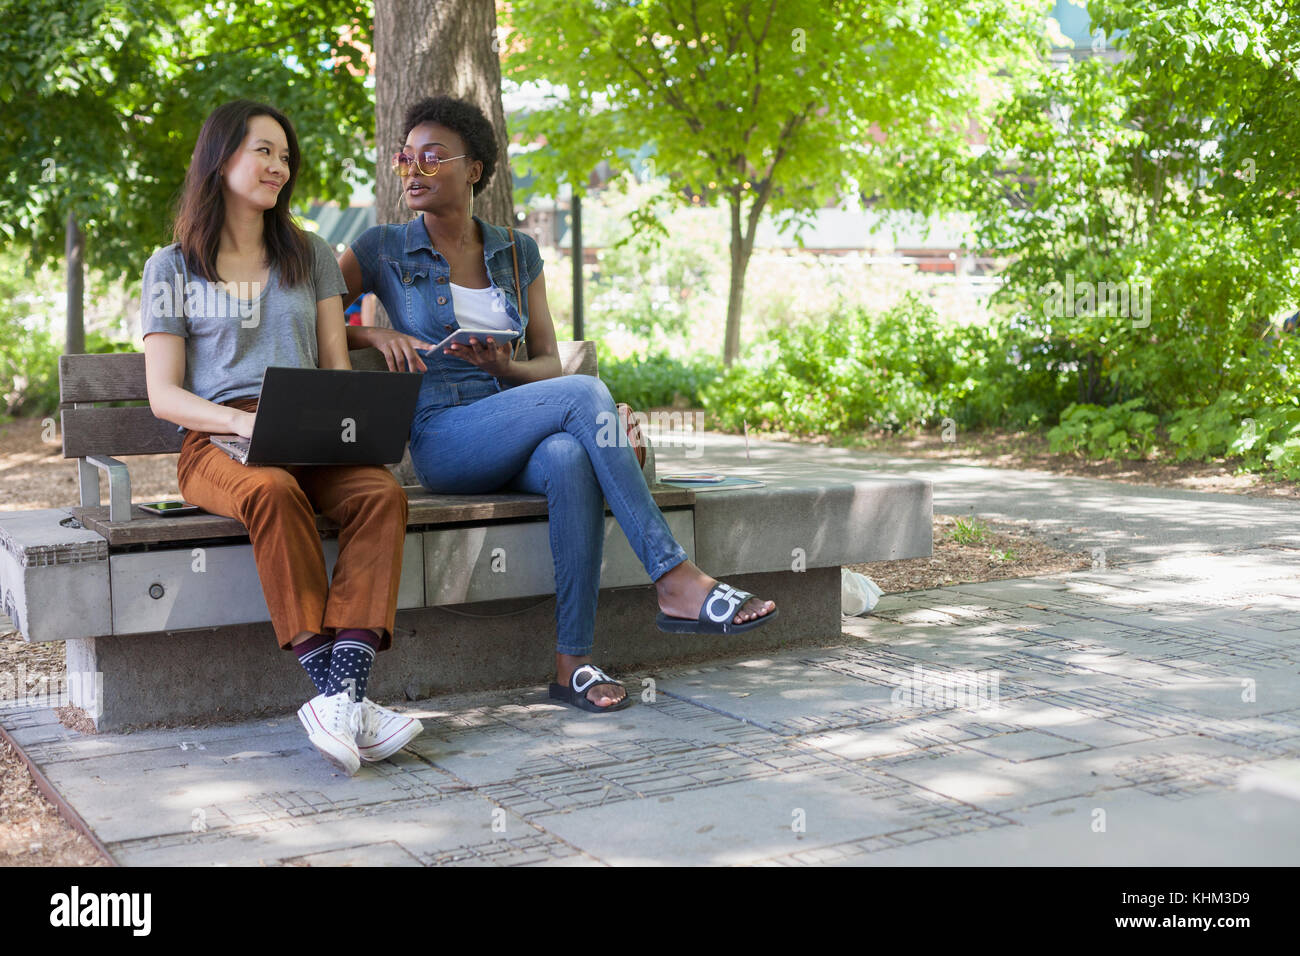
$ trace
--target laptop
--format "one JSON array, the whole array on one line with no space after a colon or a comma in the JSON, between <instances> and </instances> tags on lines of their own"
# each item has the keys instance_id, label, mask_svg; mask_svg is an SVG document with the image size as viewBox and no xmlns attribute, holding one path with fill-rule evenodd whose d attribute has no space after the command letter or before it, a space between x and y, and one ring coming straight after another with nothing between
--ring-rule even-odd
<instances>
[{"instance_id":1,"label":"laptop","mask_svg":"<svg viewBox=\"0 0 1300 956\"><path fill-rule=\"evenodd\" d=\"M212 435L209 441L239 463L284 465L391 464L402 460L411 426L423 374L417 373L279 367L268 367L264 374L252 437L248 440L236 435Z\"/></svg>"}]
</instances>

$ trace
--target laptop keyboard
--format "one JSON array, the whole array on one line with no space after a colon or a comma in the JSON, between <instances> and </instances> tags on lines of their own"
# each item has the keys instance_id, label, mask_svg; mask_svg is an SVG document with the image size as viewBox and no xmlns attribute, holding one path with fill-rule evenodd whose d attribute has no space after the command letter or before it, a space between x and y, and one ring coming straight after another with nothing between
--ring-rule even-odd
<instances>
[{"instance_id":1,"label":"laptop keyboard","mask_svg":"<svg viewBox=\"0 0 1300 956\"><path fill-rule=\"evenodd\" d=\"M250 440L240 437L212 437L210 441L237 462L246 463L250 446Z\"/></svg>"}]
</instances>

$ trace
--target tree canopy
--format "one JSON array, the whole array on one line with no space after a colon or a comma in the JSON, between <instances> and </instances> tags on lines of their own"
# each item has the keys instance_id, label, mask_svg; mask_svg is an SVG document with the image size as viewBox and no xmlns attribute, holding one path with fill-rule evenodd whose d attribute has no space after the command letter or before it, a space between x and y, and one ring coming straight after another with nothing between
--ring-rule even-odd
<instances>
[{"instance_id":1,"label":"tree canopy","mask_svg":"<svg viewBox=\"0 0 1300 956\"><path fill-rule=\"evenodd\" d=\"M147 0L0 0L0 153L10 159L0 177L0 226L5 241L26 249L34 266L62 254L67 213L74 212L86 234L86 264L108 270L137 271L142 251L170 242L171 211L203 119L214 106L239 97L265 100L283 111L295 125L304 158L294 196L346 200L348 169L367 165L366 143L373 138L372 109L361 45L369 42L371 12L365 0L319 0L310 4L288 0Z\"/></svg>"},{"instance_id":2,"label":"tree canopy","mask_svg":"<svg viewBox=\"0 0 1300 956\"><path fill-rule=\"evenodd\" d=\"M1095 26L1107 39L1103 55L1065 59L1024 76L989 128L987 150L946 152L942 144L911 157L893 201L908 208L965 210L974 214L974 243L1012 256L1001 295L1024 309L1025 322L1042 337L1037 357L1076 381L1078 401L1111 403L1141 398L1160 411L1203 402L1272 373L1255 348L1274 315L1300 295L1300 166L1293 160L1300 145L1300 32L1296 28L1297 2L1221 0L1102 0L1089 6ZM1122 301L1100 301L1101 286L1125 293ZM1143 296L1145 315L1133 314L1133 293ZM1079 295L1058 297L1067 282Z\"/></svg>"},{"instance_id":3,"label":"tree canopy","mask_svg":"<svg viewBox=\"0 0 1300 956\"><path fill-rule=\"evenodd\" d=\"M725 203L731 210L732 283L725 359L730 362L739 351L739 319L744 275L760 218L766 211L788 220L849 195L874 193L889 176L879 144L883 138L961 140L995 97L1003 76L1041 52L1042 5L1020 0L916 0L885 4L862 0L696 0L692 2L613 0L593 5L560 0L532 0L512 6L507 76L518 82L540 81L552 89L544 105L517 126L528 140L544 138L545 146L519 156L520 167L535 176L531 190L546 196L566 182L582 193L590 170L603 160L624 169L641 147L652 143L654 170L671 178L682 202ZM633 218L639 229L654 229L658 217L652 207Z\"/></svg>"}]
</instances>

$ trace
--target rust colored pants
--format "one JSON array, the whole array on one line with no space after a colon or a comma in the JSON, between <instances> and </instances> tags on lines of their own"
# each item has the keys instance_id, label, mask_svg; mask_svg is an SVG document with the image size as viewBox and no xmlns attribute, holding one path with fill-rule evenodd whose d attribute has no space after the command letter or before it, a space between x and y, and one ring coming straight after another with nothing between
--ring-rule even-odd
<instances>
[{"instance_id":1,"label":"rust colored pants","mask_svg":"<svg viewBox=\"0 0 1300 956\"><path fill-rule=\"evenodd\" d=\"M407 496L387 468L375 465L275 466L240 464L208 441L209 433L188 431L178 459L178 482L183 498L209 512L239 519L248 529L259 577L279 645L287 650L295 636L304 631L327 634L346 628L372 628L380 632L380 651L391 647L407 517ZM314 511L339 524L339 552L332 583L328 577ZM257 398L225 403L245 411L256 411Z\"/></svg>"}]
</instances>

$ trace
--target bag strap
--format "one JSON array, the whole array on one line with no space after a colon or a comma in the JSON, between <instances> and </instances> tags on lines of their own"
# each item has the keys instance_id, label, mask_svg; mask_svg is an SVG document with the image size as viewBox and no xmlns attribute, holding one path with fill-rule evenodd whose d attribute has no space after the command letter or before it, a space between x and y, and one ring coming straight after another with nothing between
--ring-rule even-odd
<instances>
[{"instance_id":1,"label":"bag strap","mask_svg":"<svg viewBox=\"0 0 1300 956\"><path fill-rule=\"evenodd\" d=\"M525 306L521 295L516 247L513 227L508 227L508 235L511 246L515 288L517 305L521 315L521 319L525 317ZM512 353L512 359L517 356L520 348L524 341L522 334Z\"/></svg>"}]
</instances>

